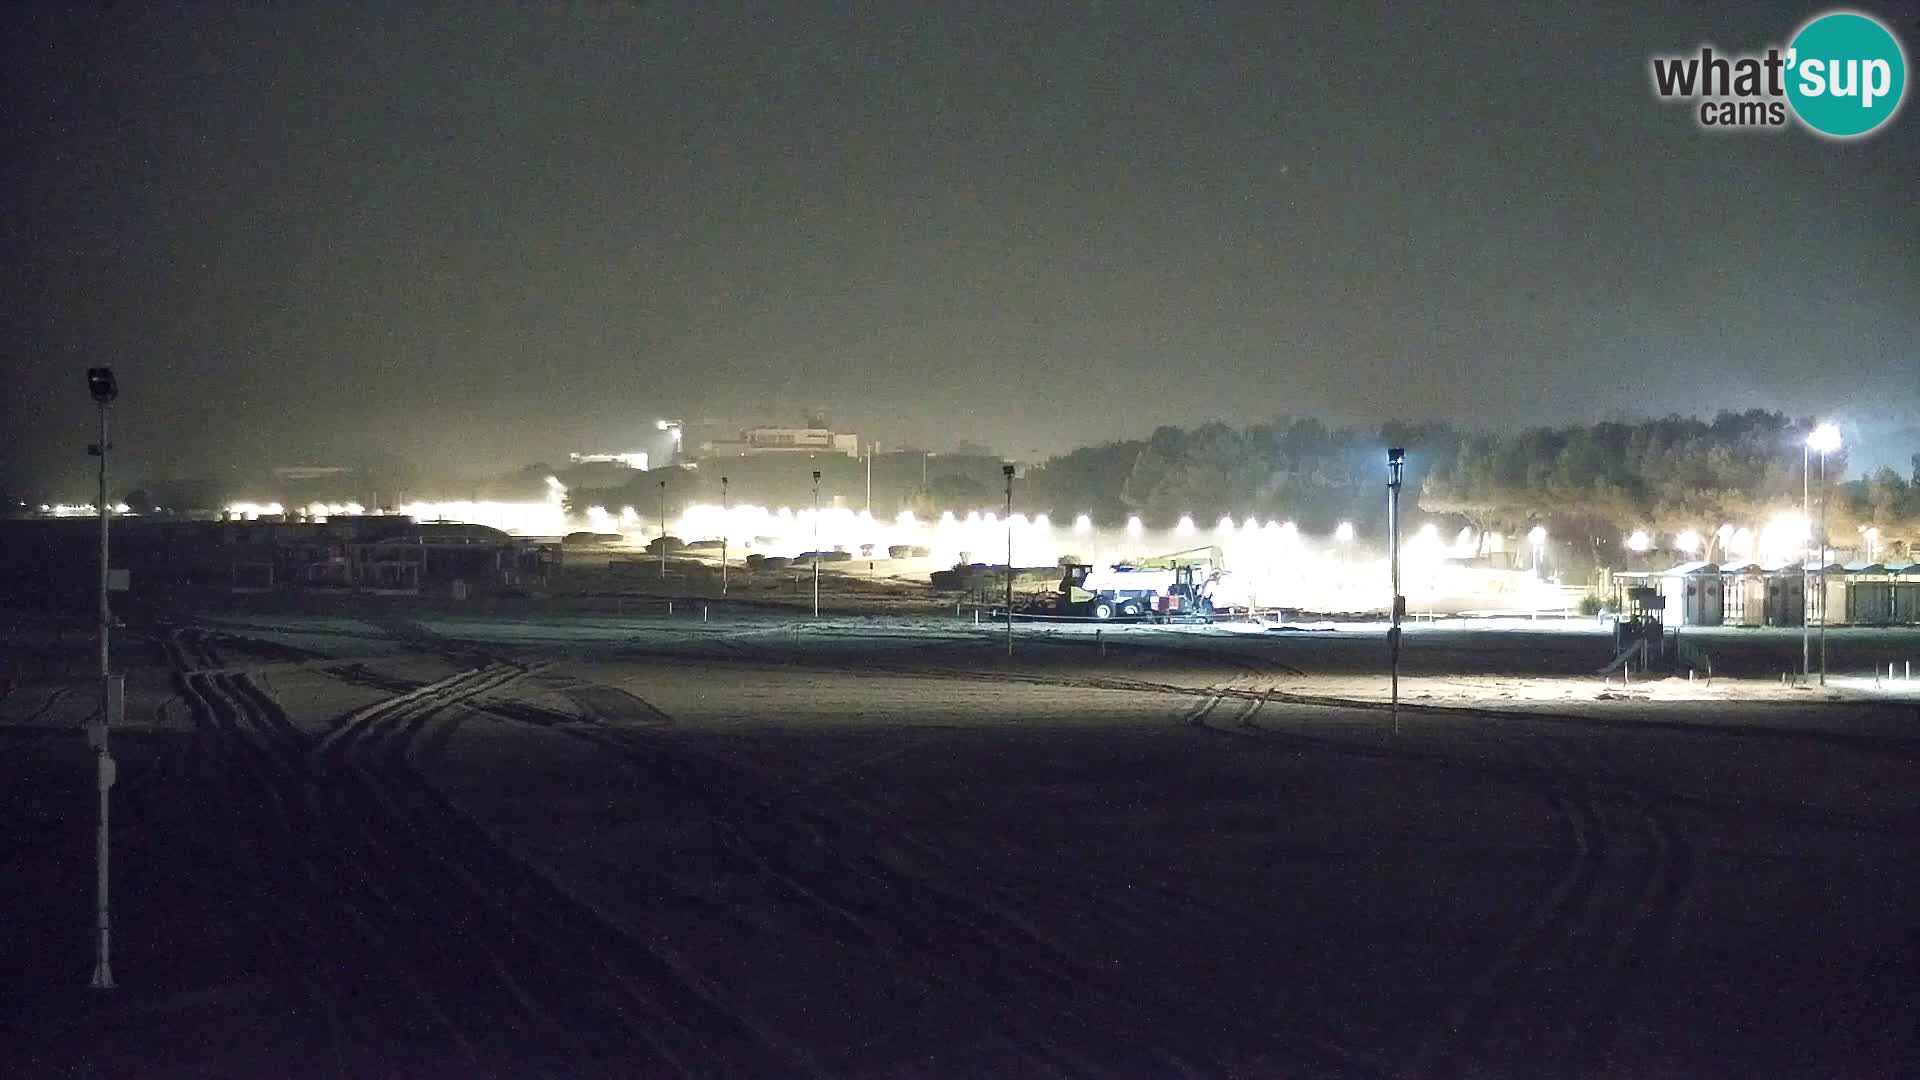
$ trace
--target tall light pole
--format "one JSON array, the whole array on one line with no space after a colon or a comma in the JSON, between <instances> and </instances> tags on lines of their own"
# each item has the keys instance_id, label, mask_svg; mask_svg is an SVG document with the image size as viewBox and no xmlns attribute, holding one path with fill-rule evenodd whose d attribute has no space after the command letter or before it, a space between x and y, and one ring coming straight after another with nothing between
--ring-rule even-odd
<instances>
[{"instance_id":1,"label":"tall light pole","mask_svg":"<svg viewBox=\"0 0 1920 1080\"><path fill-rule=\"evenodd\" d=\"M870 516L871 512L872 478L872 473L874 450L874 444L869 440L866 451L865 496L865 510Z\"/></svg>"},{"instance_id":2,"label":"tall light pole","mask_svg":"<svg viewBox=\"0 0 1920 1080\"><path fill-rule=\"evenodd\" d=\"M1399 503L1405 452L1403 448L1390 448L1387 454L1388 476L1388 518L1390 553L1390 570L1392 594L1389 633L1391 697L1391 707L1394 725L1398 730L1398 668L1405 601L1402 592L1400 561L1400 532Z\"/></svg>"},{"instance_id":3,"label":"tall light pole","mask_svg":"<svg viewBox=\"0 0 1920 1080\"><path fill-rule=\"evenodd\" d=\"M1837 427L1831 424L1822 424L1810 435L1810 445L1819 455L1821 490L1819 538L1819 569L1818 578L1820 622L1819 633L1820 668L1819 685L1825 686L1827 667L1826 634L1827 619L1826 614L1827 592L1825 586L1829 539L1827 529L1827 509L1829 500L1825 478L1825 463L1828 453L1839 450L1842 444L1841 435Z\"/></svg>"},{"instance_id":4,"label":"tall light pole","mask_svg":"<svg viewBox=\"0 0 1920 1080\"><path fill-rule=\"evenodd\" d=\"M1825 686L1826 663L1825 638L1825 620L1826 504L1824 469L1827 454L1838 450L1842 444L1840 432L1834 424L1826 423L1818 426L1808 435L1803 450L1803 518L1809 524L1809 548L1813 540L1810 494L1811 455L1818 452L1822 485L1821 516L1818 539L1820 547L1818 558L1820 562L1816 595L1811 570L1803 561L1803 592L1807 594L1803 620L1803 677L1811 677L1811 637L1808 616L1813 610L1815 601L1819 604L1821 660L1820 685Z\"/></svg>"},{"instance_id":5,"label":"tall light pole","mask_svg":"<svg viewBox=\"0 0 1920 1080\"><path fill-rule=\"evenodd\" d=\"M657 430L670 433L673 452L673 461L677 464L679 459L683 441L684 425L681 420L673 419L660 419L655 421Z\"/></svg>"},{"instance_id":6,"label":"tall light pole","mask_svg":"<svg viewBox=\"0 0 1920 1080\"><path fill-rule=\"evenodd\" d=\"M721 521L722 541L722 593L723 597L727 594L728 572L728 529L730 522L729 518L728 477L723 475L720 480L722 492L722 504L723 512Z\"/></svg>"},{"instance_id":7,"label":"tall light pole","mask_svg":"<svg viewBox=\"0 0 1920 1080\"><path fill-rule=\"evenodd\" d=\"M116 707L121 701L110 668L110 589L109 534L110 508L107 495L108 433L108 408L117 395L117 381L110 367L89 368L87 376L90 393L98 408L98 442L89 450L99 457L97 506L100 524L100 549L98 610L99 662L101 685L101 709L99 722L90 729L95 752L98 811L96 842L96 956L90 986L95 989L115 989L110 962L110 790L114 783L116 770L108 741Z\"/></svg>"},{"instance_id":8,"label":"tall light pole","mask_svg":"<svg viewBox=\"0 0 1920 1080\"><path fill-rule=\"evenodd\" d=\"M819 590L820 568L819 531L819 514L820 510L819 493L820 471L815 469L812 473L813 489L813 539L811 557L813 565L813 616L816 620L819 615Z\"/></svg>"},{"instance_id":9,"label":"tall light pole","mask_svg":"<svg viewBox=\"0 0 1920 1080\"><path fill-rule=\"evenodd\" d=\"M1006 537L1007 561L1005 578L1006 634L1007 652L1010 659L1013 654L1013 614L1012 609L1014 564L1013 555L1013 523L1011 510L1013 481L1015 470L1014 464L1003 464L1002 468L1006 489Z\"/></svg>"},{"instance_id":10,"label":"tall light pole","mask_svg":"<svg viewBox=\"0 0 1920 1080\"><path fill-rule=\"evenodd\" d=\"M658 503L660 538L660 579L664 583L667 561L667 530L666 507L666 482L663 478L658 483L659 492Z\"/></svg>"}]
</instances>

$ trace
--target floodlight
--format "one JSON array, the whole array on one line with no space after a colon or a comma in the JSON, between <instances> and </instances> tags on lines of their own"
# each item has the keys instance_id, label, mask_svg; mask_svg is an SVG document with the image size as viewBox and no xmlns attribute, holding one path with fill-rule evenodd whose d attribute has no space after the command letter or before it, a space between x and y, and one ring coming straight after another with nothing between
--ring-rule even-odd
<instances>
[{"instance_id":1,"label":"floodlight","mask_svg":"<svg viewBox=\"0 0 1920 1080\"><path fill-rule=\"evenodd\" d=\"M1841 433L1835 425L1828 423L1817 426L1807 438L1807 446L1815 452L1823 454L1838 451L1842 445Z\"/></svg>"},{"instance_id":2,"label":"floodlight","mask_svg":"<svg viewBox=\"0 0 1920 1080\"><path fill-rule=\"evenodd\" d=\"M117 381L111 368L107 367L94 367L87 370L87 379L91 397L98 403L104 405L114 400L117 396Z\"/></svg>"}]
</instances>

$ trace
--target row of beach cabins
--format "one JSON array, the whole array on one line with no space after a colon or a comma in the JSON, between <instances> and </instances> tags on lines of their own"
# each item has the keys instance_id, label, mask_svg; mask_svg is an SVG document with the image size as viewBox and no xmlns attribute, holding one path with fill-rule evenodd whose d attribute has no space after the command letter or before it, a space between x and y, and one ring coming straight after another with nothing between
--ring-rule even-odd
<instances>
[{"instance_id":1,"label":"row of beach cabins","mask_svg":"<svg viewBox=\"0 0 1920 1080\"><path fill-rule=\"evenodd\" d=\"M1831 625L1920 625L1920 561L1901 560L1893 562L1833 562L1823 568L1794 562L1770 566L1750 563L1724 565L1708 562L1687 562L1663 571L1615 571L1608 576L1616 610L1625 610L1629 590L1652 589L1664 598L1663 621L1667 626L1799 626L1809 622Z\"/></svg>"}]
</instances>

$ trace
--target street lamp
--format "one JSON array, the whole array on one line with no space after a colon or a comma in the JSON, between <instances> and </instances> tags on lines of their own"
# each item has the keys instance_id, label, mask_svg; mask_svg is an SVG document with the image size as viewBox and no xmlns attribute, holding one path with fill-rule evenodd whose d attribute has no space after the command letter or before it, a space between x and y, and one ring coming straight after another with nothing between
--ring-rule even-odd
<instances>
[{"instance_id":1,"label":"street lamp","mask_svg":"<svg viewBox=\"0 0 1920 1080\"><path fill-rule=\"evenodd\" d=\"M819 587L820 565L819 534L819 484L822 472L815 469L812 473L813 491L813 537L811 558L813 563L813 617L817 620L819 613Z\"/></svg>"},{"instance_id":2,"label":"street lamp","mask_svg":"<svg viewBox=\"0 0 1920 1080\"><path fill-rule=\"evenodd\" d=\"M1842 443L1841 434L1835 425L1827 423L1818 426L1808 435L1803 450L1803 515L1811 522L1809 469L1812 454L1818 453L1822 491L1819 536L1819 563L1817 593L1810 592L1809 569L1803 560L1803 592L1808 592L1807 613L1812 612L1817 600L1820 623L1821 666L1819 682L1824 687L1826 674L1825 617L1825 565L1827 558L1825 463L1828 453L1840 450ZM1803 616L1803 677L1811 674L1810 634L1807 619Z\"/></svg>"},{"instance_id":3,"label":"street lamp","mask_svg":"<svg viewBox=\"0 0 1920 1080\"><path fill-rule=\"evenodd\" d=\"M1012 606L1014 563L1013 556L1013 534L1012 491L1015 467L1009 463L1002 466L1006 489L1006 547L1007 551L1005 585L1007 651L1010 658L1013 654L1013 617Z\"/></svg>"},{"instance_id":4,"label":"street lamp","mask_svg":"<svg viewBox=\"0 0 1920 1080\"><path fill-rule=\"evenodd\" d=\"M109 537L110 505L107 498L108 434L108 411L117 394L117 381L111 368L99 367L86 371L90 395L98 407L98 441L89 451L99 457L97 506L100 525L100 547L98 607L99 665L102 698L99 722L88 729L96 756L96 781L98 800L98 822L96 840L96 958L90 984L93 989L115 989L110 962L110 857L109 838L110 806L109 793L117 774L109 746L109 732L124 698L110 670L110 586Z\"/></svg>"},{"instance_id":5,"label":"street lamp","mask_svg":"<svg viewBox=\"0 0 1920 1080\"><path fill-rule=\"evenodd\" d=\"M1391 706L1396 734L1398 730L1398 670L1405 600L1402 592L1400 558L1400 497L1403 481L1404 449L1395 447L1387 450L1388 482L1388 517L1390 556L1391 604L1389 634L1391 682ZM1342 522L1341 528L1351 537L1351 524Z\"/></svg>"},{"instance_id":6,"label":"street lamp","mask_svg":"<svg viewBox=\"0 0 1920 1080\"><path fill-rule=\"evenodd\" d=\"M1652 545L1651 537L1643 530L1636 530L1626 539L1626 545L1630 551L1637 553L1644 553L1650 549Z\"/></svg>"},{"instance_id":7,"label":"street lamp","mask_svg":"<svg viewBox=\"0 0 1920 1080\"><path fill-rule=\"evenodd\" d=\"M656 424L657 430L670 433L673 446L673 459L677 464L683 442L684 426L682 420L672 419L657 419Z\"/></svg>"}]
</instances>

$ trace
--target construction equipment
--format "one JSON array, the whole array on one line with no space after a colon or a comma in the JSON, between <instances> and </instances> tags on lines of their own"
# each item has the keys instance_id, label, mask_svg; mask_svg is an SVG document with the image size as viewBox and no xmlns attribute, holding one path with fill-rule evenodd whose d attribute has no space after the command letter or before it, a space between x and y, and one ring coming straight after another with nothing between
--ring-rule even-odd
<instances>
[{"instance_id":1,"label":"construction equipment","mask_svg":"<svg viewBox=\"0 0 1920 1080\"><path fill-rule=\"evenodd\" d=\"M1212 588L1224 573L1220 549L1206 546L1097 569L1089 564L1067 564L1054 605L1055 614L1106 621L1120 619L1165 622L1211 622L1213 617Z\"/></svg>"}]
</instances>

